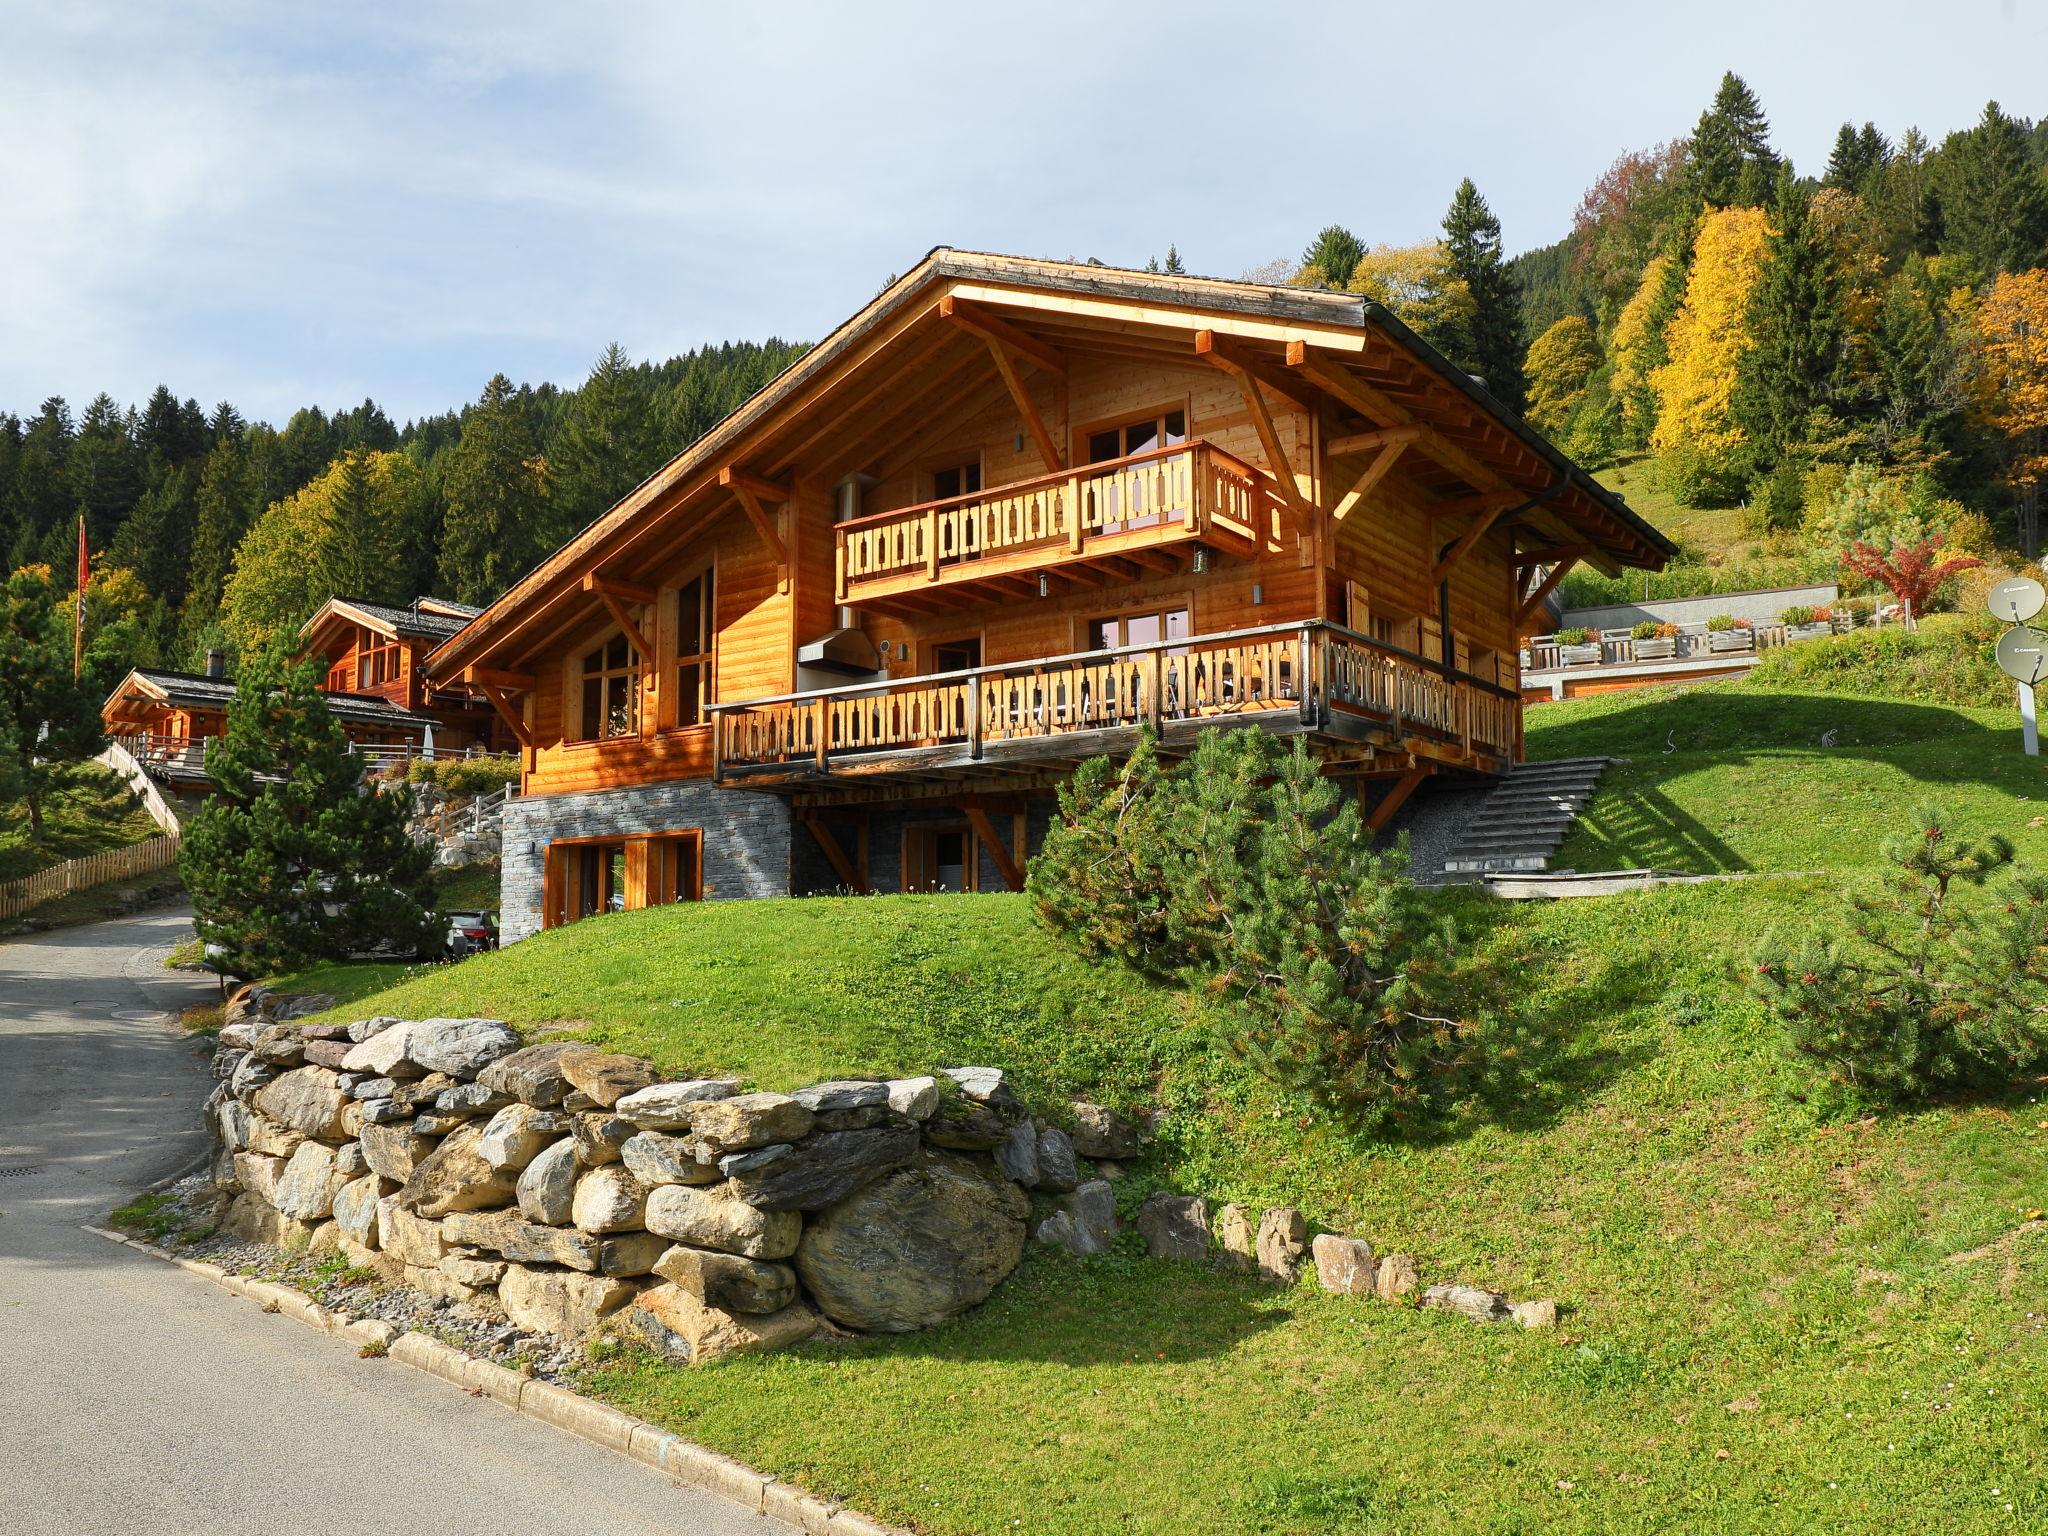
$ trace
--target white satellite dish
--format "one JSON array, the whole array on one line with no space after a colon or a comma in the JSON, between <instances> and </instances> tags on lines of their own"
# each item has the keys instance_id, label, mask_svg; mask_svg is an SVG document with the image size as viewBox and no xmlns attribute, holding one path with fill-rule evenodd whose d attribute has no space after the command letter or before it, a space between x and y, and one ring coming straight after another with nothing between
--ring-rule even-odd
<instances>
[{"instance_id":1,"label":"white satellite dish","mask_svg":"<svg viewBox=\"0 0 2048 1536\"><path fill-rule=\"evenodd\" d=\"M2030 688L2048 681L2048 637L2028 627L2019 627L2010 630L2000 637L1995 646L1995 658L2002 671L2022 685Z\"/></svg>"},{"instance_id":2,"label":"white satellite dish","mask_svg":"<svg viewBox=\"0 0 2048 1536\"><path fill-rule=\"evenodd\" d=\"M1989 611L1997 617L2010 623L2023 624L2038 615L2048 603L2048 592L2041 583L2029 577L2019 576L2001 581L1989 589L1986 600Z\"/></svg>"}]
</instances>

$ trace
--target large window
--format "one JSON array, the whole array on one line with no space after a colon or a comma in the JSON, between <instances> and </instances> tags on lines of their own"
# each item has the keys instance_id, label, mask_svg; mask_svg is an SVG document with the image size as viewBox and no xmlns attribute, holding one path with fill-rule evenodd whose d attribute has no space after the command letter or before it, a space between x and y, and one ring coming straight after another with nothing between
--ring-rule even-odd
<instances>
[{"instance_id":1,"label":"large window","mask_svg":"<svg viewBox=\"0 0 2048 1536\"><path fill-rule=\"evenodd\" d=\"M715 611L713 573L709 568L683 585L677 591L677 640L675 725L694 726L705 720L705 709L713 697L713 661L715 641Z\"/></svg>"},{"instance_id":2,"label":"large window","mask_svg":"<svg viewBox=\"0 0 2048 1536\"><path fill-rule=\"evenodd\" d=\"M702 899L702 833L694 829L683 832L621 838L555 842L547 848L543 921L545 927L560 927L595 915Z\"/></svg>"},{"instance_id":3,"label":"large window","mask_svg":"<svg viewBox=\"0 0 2048 1536\"><path fill-rule=\"evenodd\" d=\"M1088 436L1087 459L1088 463L1098 463L1183 443L1187 435L1187 416L1183 409L1169 409L1139 420L1091 431Z\"/></svg>"},{"instance_id":4,"label":"large window","mask_svg":"<svg viewBox=\"0 0 2048 1536\"><path fill-rule=\"evenodd\" d=\"M581 722L580 739L588 741L636 735L639 729L640 659L632 644L621 634L587 652L581 664Z\"/></svg>"},{"instance_id":5,"label":"large window","mask_svg":"<svg viewBox=\"0 0 2048 1536\"><path fill-rule=\"evenodd\" d=\"M981 467L978 461L943 467L931 471L931 500L938 501L976 494L981 490Z\"/></svg>"},{"instance_id":6,"label":"large window","mask_svg":"<svg viewBox=\"0 0 2048 1536\"><path fill-rule=\"evenodd\" d=\"M1094 493L1099 499L1094 520L1105 532L1118 528L1135 529L1157 525L1165 515L1161 505L1163 488L1143 465L1102 482ZM1131 422L1089 431L1087 442L1087 462L1097 464L1186 442L1187 412L1174 408Z\"/></svg>"}]
</instances>

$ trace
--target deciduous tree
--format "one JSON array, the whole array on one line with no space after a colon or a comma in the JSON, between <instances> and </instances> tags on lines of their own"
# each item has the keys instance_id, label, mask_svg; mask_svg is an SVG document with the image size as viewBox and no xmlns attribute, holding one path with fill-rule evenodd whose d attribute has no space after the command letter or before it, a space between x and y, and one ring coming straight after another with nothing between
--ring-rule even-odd
<instances>
[{"instance_id":1,"label":"deciduous tree","mask_svg":"<svg viewBox=\"0 0 2048 1536\"><path fill-rule=\"evenodd\" d=\"M1588 383L1603 360L1592 326L1581 316L1568 316L1554 323L1530 347L1523 367L1528 381L1528 419L1541 430L1555 437L1563 433L1573 414L1586 399Z\"/></svg>"},{"instance_id":2,"label":"deciduous tree","mask_svg":"<svg viewBox=\"0 0 2048 1536\"><path fill-rule=\"evenodd\" d=\"M2000 438L2007 479L2014 496L2022 551L2031 559L2040 553L2040 499L2044 480L2048 480L2048 269L2000 275L1975 314L1978 364L1985 386L1980 395L1984 417Z\"/></svg>"},{"instance_id":3,"label":"deciduous tree","mask_svg":"<svg viewBox=\"0 0 2048 1536\"><path fill-rule=\"evenodd\" d=\"M1694 494L1712 494L1714 487L1740 475L1739 453L1746 437L1733 412L1733 394L1742 363L1755 342L1750 329L1750 308L1763 267L1768 221L1763 209L1739 205L1711 211L1701 220L1683 302L1666 331L1669 359L1650 375L1657 402L1657 418L1651 445L1672 460L1682 455L1697 465Z\"/></svg>"},{"instance_id":4,"label":"deciduous tree","mask_svg":"<svg viewBox=\"0 0 2048 1536\"><path fill-rule=\"evenodd\" d=\"M1860 541L1853 543L1842 555L1843 568L1859 579L1880 582L1900 600L1909 623L1923 613L1945 580L1962 572L1980 567L1984 561L1964 554L1944 560L1937 558L1944 539L1939 533L1893 545L1888 551Z\"/></svg>"},{"instance_id":5,"label":"deciduous tree","mask_svg":"<svg viewBox=\"0 0 2048 1536\"><path fill-rule=\"evenodd\" d=\"M90 755L101 744L97 708L85 685L72 679L71 599L60 592L47 566L19 568L0 585L0 739L5 741L10 757L0 779L25 802L32 836L42 836L44 799L61 767Z\"/></svg>"}]
</instances>

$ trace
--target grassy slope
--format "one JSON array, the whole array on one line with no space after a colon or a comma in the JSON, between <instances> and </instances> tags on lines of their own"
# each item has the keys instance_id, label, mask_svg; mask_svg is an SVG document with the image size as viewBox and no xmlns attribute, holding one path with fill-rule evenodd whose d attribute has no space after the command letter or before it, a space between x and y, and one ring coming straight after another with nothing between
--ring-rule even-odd
<instances>
[{"instance_id":1,"label":"grassy slope","mask_svg":"<svg viewBox=\"0 0 2048 1536\"><path fill-rule=\"evenodd\" d=\"M39 841L30 836L27 806L22 803L0 803L0 881L17 879L72 858L144 841L159 831L146 812L115 775L93 764L68 770L44 805L44 837Z\"/></svg>"},{"instance_id":2,"label":"grassy slope","mask_svg":"<svg viewBox=\"0 0 2048 1536\"><path fill-rule=\"evenodd\" d=\"M1756 542L1742 532L1740 508L1697 509L1680 504L1660 482L1655 458L1639 457L1617 465L1596 476L1602 484L1624 496L1633 510L1675 541L1709 559L1745 559L1756 554Z\"/></svg>"}]
</instances>

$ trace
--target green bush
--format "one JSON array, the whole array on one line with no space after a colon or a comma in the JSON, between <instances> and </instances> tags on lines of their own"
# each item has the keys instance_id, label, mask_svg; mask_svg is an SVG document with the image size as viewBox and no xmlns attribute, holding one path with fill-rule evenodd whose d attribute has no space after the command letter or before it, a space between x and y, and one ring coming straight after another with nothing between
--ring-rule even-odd
<instances>
[{"instance_id":1,"label":"green bush","mask_svg":"<svg viewBox=\"0 0 2048 1536\"><path fill-rule=\"evenodd\" d=\"M414 759L406 769L406 779L415 786L434 786L451 795L473 795L493 792L507 784L516 784L520 777L519 761L515 756L501 756L428 759Z\"/></svg>"},{"instance_id":2,"label":"green bush","mask_svg":"<svg viewBox=\"0 0 2048 1536\"><path fill-rule=\"evenodd\" d=\"M1577 609L1662 599L1673 599L1806 586L1837 581L1839 570L1836 552L1813 550L1798 556L1716 564L1707 563L1682 551L1679 559L1659 572L1625 571L1612 578L1578 567L1561 584L1561 601L1566 608Z\"/></svg>"},{"instance_id":3,"label":"green bush","mask_svg":"<svg viewBox=\"0 0 2048 1536\"><path fill-rule=\"evenodd\" d=\"M1867 627L1767 652L1750 675L1757 683L1809 691L1837 692L1970 707L2011 706L2014 697L2012 684L1997 667L1991 649L2001 628L1988 614L1929 616L1912 631L1901 626ZM1868 615L1870 604L1860 599L1842 606Z\"/></svg>"},{"instance_id":4,"label":"green bush","mask_svg":"<svg viewBox=\"0 0 2048 1536\"><path fill-rule=\"evenodd\" d=\"M2012 844L2001 835L1962 845L1948 838L1939 809L1923 804L1907 832L1886 842L1883 852L1890 869L1877 884L1847 896L1842 920L1833 926L1803 923L1797 939L1767 931L1752 953L1751 988L1778 1022L1794 1055L1811 1063L1851 1102L1915 1102L1963 1090L2003 1087L2048 1063L2048 877L2014 867ZM2002 876L1987 896L1973 903L1958 900L1961 890L1986 887Z\"/></svg>"},{"instance_id":5,"label":"green bush","mask_svg":"<svg viewBox=\"0 0 2048 1536\"><path fill-rule=\"evenodd\" d=\"M1791 605L1780 612L1779 621L1788 626L1804 626L1816 621L1816 609L1809 605Z\"/></svg>"},{"instance_id":6,"label":"green bush","mask_svg":"<svg viewBox=\"0 0 2048 1536\"><path fill-rule=\"evenodd\" d=\"M1739 450L1723 453L1704 452L1689 445L1679 445L1663 453L1658 461L1657 472L1662 485L1673 498L1686 506L1700 508L1733 506L1742 493L1750 471L1745 454Z\"/></svg>"},{"instance_id":7,"label":"green bush","mask_svg":"<svg viewBox=\"0 0 2048 1536\"><path fill-rule=\"evenodd\" d=\"M1713 633L1731 632L1739 626L1737 620L1732 616L1725 614L1717 614L1708 618L1705 622L1706 630Z\"/></svg>"},{"instance_id":8,"label":"green bush","mask_svg":"<svg viewBox=\"0 0 2048 1536\"><path fill-rule=\"evenodd\" d=\"M1634 640L1648 640L1658 638L1662 627L1657 621L1646 619L1635 624L1630 631Z\"/></svg>"},{"instance_id":9,"label":"green bush","mask_svg":"<svg viewBox=\"0 0 2048 1536\"><path fill-rule=\"evenodd\" d=\"M1559 646L1577 646L1589 643L1592 639L1592 631L1584 627L1572 626L1557 630L1552 638Z\"/></svg>"}]
</instances>

